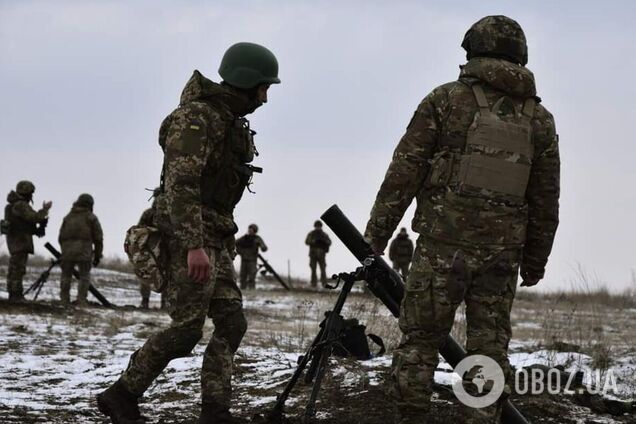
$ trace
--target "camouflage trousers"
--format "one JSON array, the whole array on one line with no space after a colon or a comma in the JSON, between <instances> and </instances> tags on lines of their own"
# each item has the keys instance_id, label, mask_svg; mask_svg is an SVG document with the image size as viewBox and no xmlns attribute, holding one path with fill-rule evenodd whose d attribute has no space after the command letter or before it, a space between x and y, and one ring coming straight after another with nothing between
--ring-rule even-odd
<instances>
[{"instance_id":1,"label":"camouflage trousers","mask_svg":"<svg viewBox=\"0 0 636 424\"><path fill-rule=\"evenodd\" d=\"M254 289L255 285L257 270L257 260L255 259L241 257L240 278L240 283L241 289Z\"/></svg>"},{"instance_id":2,"label":"camouflage trousers","mask_svg":"<svg viewBox=\"0 0 636 424\"><path fill-rule=\"evenodd\" d=\"M410 263L410 258L406 261L393 261L392 264L393 269L399 273L406 280L408 276Z\"/></svg>"},{"instance_id":3,"label":"camouflage trousers","mask_svg":"<svg viewBox=\"0 0 636 424\"><path fill-rule=\"evenodd\" d=\"M466 348L469 355L479 354L490 357L500 365L508 382L513 377L507 354L508 345L511 337L510 313L516 289L520 256L520 250L484 249L466 249L419 237L401 308L399 325L403 334L401 342L393 357L390 392L396 403L398 421L403 423L420 422L429 409L434 373L438 364L438 352L454 323L456 309L463 301L466 306ZM496 422L501 411L496 405L490 409L475 410L467 407L463 408L466 422Z\"/></svg>"},{"instance_id":4,"label":"camouflage trousers","mask_svg":"<svg viewBox=\"0 0 636 424\"><path fill-rule=\"evenodd\" d=\"M26 267L29 253L25 252L11 254L9 260L7 278L7 289L10 299L23 297L23 279L26 272Z\"/></svg>"},{"instance_id":5,"label":"camouflage trousers","mask_svg":"<svg viewBox=\"0 0 636 424\"><path fill-rule=\"evenodd\" d=\"M61 271L62 269L60 285L60 300L66 304L70 303L70 292L73 276L73 269L77 266L79 273L79 280L77 294L77 300L78 304L87 304L87 298L88 290L90 283L90 279L91 261L65 261L67 260L61 262Z\"/></svg>"},{"instance_id":6,"label":"camouflage trousers","mask_svg":"<svg viewBox=\"0 0 636 424\"><path fill-rule=\"evenodd\" d=\"M310 256L311 282L311 287L316 287L318 279L317 274L317 267L321 268L320 269L320 280L323 285L327 283L326 268L326 253L322 252L323 253L315 253Z\"/></svg>"},{"instance_id":7,"label":"camouflage trousers","mask_svg":"<svg viewBox=\"0 0 636 424\"><path fill-rule=\"evenodd\" d=\"M239 346L247 327L247 323L243 313L241 292L236 284L236 279L232 258L227 250L206 249L209 256L212 271L209 280L205 283L192 282L187 275L187 251L172 241L169 247L169 267L171 274L166 291L168 298L168 310L172 321L169 327L154 334L132 356L128 367L121 376L121 380L129 391L137 395L141 396L172 359L188 356L202 337L202 330L207 316L212 318L214 325L214 332L204 353L201 375L202 395L202 402L214 402L229 406L231 397L231 380L234 354Z\"/></svg>"}]
</instances>

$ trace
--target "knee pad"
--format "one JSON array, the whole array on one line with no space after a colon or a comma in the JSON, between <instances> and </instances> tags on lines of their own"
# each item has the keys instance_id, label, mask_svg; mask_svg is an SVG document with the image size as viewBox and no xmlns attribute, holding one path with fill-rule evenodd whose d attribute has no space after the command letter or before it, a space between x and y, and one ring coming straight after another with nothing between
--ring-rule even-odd
<instances>
[{"instance_id":1,"label":"knee pad","mask_svg":"<svg viewBox=\"0 0 636 424\"><path fill-rule=\"evenodd\" d=\"M165 347L170 351L172 358L185 357L189 355L202 337L202 330L198 328L171 328L166 331L171 332L170 337L171 341L170 345Z\"/></svg>"},{"instance_id":2,"label":"knee pad","mask_svg":"<svg viewBox=\"0 0 636 424\"><path fill-rule=\"evenodd\" d=\"M232 352L235 352L238 348L247 329L247 321L243 313L241 301L234 301L226 311L228 311L219 320L215 322L215 328L214 337L224 339L228 344Z\"/></svg>"}]
</instances>

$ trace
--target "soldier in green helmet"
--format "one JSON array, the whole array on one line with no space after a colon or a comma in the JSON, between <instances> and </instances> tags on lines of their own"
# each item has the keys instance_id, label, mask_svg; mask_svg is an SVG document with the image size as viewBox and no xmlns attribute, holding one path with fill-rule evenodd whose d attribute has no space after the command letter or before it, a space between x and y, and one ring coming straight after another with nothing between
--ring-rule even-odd
<instances>
[{"instance_id":1,"label":"soldier in green helmet","mask_svg":"<svg viewBox=\"0 0 636 424\"><path fill-rule=\"evenodd\" d=\"M159 143L164 153L161 192L156 200L155 225L162 233L168 252L170 277L166 289L172 325L151 336L144 345L131 356L130 363L117 382L97 397L99 410L115 423L143 423L137 401L171 360L189 355L201 338L206 317L211 317L214 323L214 332L204 354L201 375L202 405L199 424L237 422L230 412L233 356L239 346L247 326L233 264L236 227L232 212L258 169L250 164L256 154L252 130L245 116L267 102L269 85L281 83L278 77L278 63L273 53L263 46L251 43L238 43L228 48L221 62L219 73L223 80L219 85L195 71L182 92L179 107L164 120L159 131Z\"/></svg>"},{"instance_id":2,"label":"soldier in green helmet","mask_svg":"<svg viewBox=\"0 0 636 424\"><path fill-rule=\"evenodd\" d=\"M26 272L26 267L29 254L34 254L33 235L40 237L44 236L45 228L48 221L48 214L53 202L44 202L42 208L37 211L33 209L32 205L35 187L32 182L25 180L18 182L15 190L11 191L7 197L7 203L4 213L4 219L0 225L1 231L6 237L6 242L10 257L7 278L7 289L9 296L9 301L16 302L23 300L23 278Z\"/></svg>"},{"instance_id":3,"label":"soldier in green helmet","mask_svg":"<svg viewBox=\"0 0 636 424\"><path fill-rule=\"evenodd\" d=\"M103 247L103 232L97 216L93 213L94 199L90 194L85 193L80 195L73 205L70 212L64 218L60 229L58 238L61 248L61 267L62 271L60 289L60 301L65 305L70 304L70 291L73 275L73 271L76 267L79 272L79 281L77 293L77 306L86 306L88 289L90 285L90 273L92 265L97 267L102 257Z\"/></svg>"},{"instance_id":4,"label":"soldier in green helmet","mask_svg":"<svg viewBox=\"0 0 636 424\"><path fill-rule=\"evenodd\" d=\"M468 62L462 66L458 80L436 88L420 103L395 151L371 212L365 235L376 254L382 254L390 237L413 199L418 200L412 229L419 234L401 308L399 324L404 337L394 355L391 379L391 393L396 405L396 423L426 423L439 349L452 328L456 309L463 301L466 306L467 336L466 348L469 355L481 354L499 363L509 384L512 376L507 350L511 335L510 313L520 271L523 286L533 286L542 280L558 224L560 158L553 116L540 102L532 73L526 66L528 55L525 35L517 22L504 16L488 16L475 23L466 34L461 46L466 50ZM464 408L463 423L499 423L503 398L511 391L508 383L499 402L481 409ZM467 374L463 380L466 391L475 395L479 392Z\"/></svg>"}]
</instances>

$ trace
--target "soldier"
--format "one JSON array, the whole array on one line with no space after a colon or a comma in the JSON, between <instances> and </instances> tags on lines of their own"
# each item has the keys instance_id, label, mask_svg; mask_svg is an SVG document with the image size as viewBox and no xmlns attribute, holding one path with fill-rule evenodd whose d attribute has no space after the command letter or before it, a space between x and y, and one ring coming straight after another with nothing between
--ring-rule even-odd
<instances>
[{"instance_id":1,"label":"soldier","mask_svg":"<svg viewBox=\"0 0 636 424\"><path fill-rule=\"evenodd\" d=\"M161 192L161 188L155 188L153 191L153 198L155 198L150 208L146 209L142 214L138 223L139 226L154 226L155 211L156 205L156 198ZM151 281L140 279L140 293L142 297L142 301L140 305L140 309L149 309L149 301L151 293ZM165 308L167 304L167 299L165 290L161 292L161 309Z\"/></svg>"},{"instance_id":2,"label":"soldier","mask_svg":"<svg viewBox=\"0 0 636 424\"><path fill-rule=\"evenodd\" d=\"M257 262L259 250L265 253L268 249L265 243L261 237L257 235L258 231L258 226L255 224L250 224L248 228L248 232L236 241L236 249L241 258L240 279L241 289L254 289L257 270Z\"/></svg>"},{"instance_id":3,"label":"soldier","mask_svg":"<svg viewBox=\"0 0 636 424\"><path fill-rule=\"evenodd\" d=\"M401 229L397 237L391 242L389 250L389 257L392 262L393 268L400 273L405 280L408 276L409 267L411 262L414 248L413 243L409 237L406 228L401 228Z\"/></svg>"},{"instance_id":4,"label":"soldier","mask_svg":"<svg viewBox=\"0 0 636 424\"><path fill-rule=\"evenodd\" d=\"M419 235L401 309L399 324L404 337L394 355L392 374L392 395L396 402L396 421L403 423L424 422L430 402L434 372L438 363L438 351L453 324L456 309L463 300L466 307L468 353L489 356L500 365L509 380L512 375L506 352L511 335L510 314L520 268L524 286L532 286L542 279L558 223L559 173L560 165L557 135L553 118L537 97L533 75L527 67L527 49L525 35L516 21L503 16L487 16L468 29L462 44L469 60L461 69L459 80L438 87L421 102L397 147L371 212L365 235L376 254L382 254L388 240L416 195L417 205L413 228ZM501 401L482 409L465 409L466 422L494 422L500 418ZM467 390L475 389L466 382Z\"/></svg>"},{"instance_id":5,"label":"soldier","mask_svg":"<svg viewBox=\"0 0 636 424\"><path fill-rule=\"evenodd\" d=\"M2 233L6 235L6 241L10 256L7 277L7 288L9 295L9 301L16 302L24 300L23 291L23 278L26 272L26 267L29 254L34 254L33 235L40 237L44 236L48 218L48 212L52 205L52 201L44 202L42 209L35 211L31 205L35 188L34 184L29 181L19 181L15 190L9 193L7 199L8 203L5 208L4 219L2 223Z\"/></svg>"},{"instance_id":6,"label":"soldier","mask_svg":"<svg viewBox=\"0 0 636 424\"><path fill-rule=\"evenodd\" d=\"M171 326L152 335L142 347L132 355L129 365L118 381L97 397L99 409L115 423L143 423L137 401L172 359L188 356L201 338L206 315L214 321L214 332L204 354L201 374L202 406L199 423L236 423L230 412L233 355L238 348L247 327L242 306L242 297L233 267L235 225L232 213L257 168L250 165L256 151L253 142L253 133L245 117L267 101L269 84L279 84L277 60L271 51L257 44L239 43L229 47L222 60L219 72L224 81L219 85L195 71L183 90L179 107L163 121L159 134L159 142L164 152L162 191L158 198L155 222L164 235L168 251L170 277L167 289Z\"/></svg>"},{"instance_id":7,"label":"soldier","mask_svg":"<svg viewBox=\"0 0 636 424\"><path fill-rule=\"evenodd\" d=\"M328 253L331 242L330 238L322 229L322 222L318 219L314 224L314 229L307 236L305 242L309 247L309 253L311 273L311 287L317 287L317 279L316 266L320 266L321 282L324 288L327 282L326 271L326 254Z\"/></svg>"},{"instance_id":8,"label":"soldier","mask_svg":"<svg viewBox=\"0 0 636 424\"><path fill-rule=\"evenodd\" d=\"M91 265L97 267L102 257L103 247L103 232L97 216L93 213L94 199L90 194L81 194L73 205L70 212L64 218L60 229L58 238L61 248L61 269L60 300L65 305L70 304L70 291L74 268L77 266L80 276L77 293L77 306L87 306L87 294L90 283L90 275Z\"/></svg>"}]
</instances>

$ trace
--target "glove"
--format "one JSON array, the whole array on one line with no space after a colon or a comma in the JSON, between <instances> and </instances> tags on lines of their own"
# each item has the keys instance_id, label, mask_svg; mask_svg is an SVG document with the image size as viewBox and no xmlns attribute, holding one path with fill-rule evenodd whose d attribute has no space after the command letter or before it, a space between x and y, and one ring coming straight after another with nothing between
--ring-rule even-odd
<instances>
[{"instance_id":1,"label":"glove","mask_svg":"<svg viewBox=\"0 0 636 424\"><path fill-rule=\"evenodd\" d=\"M92 263L94 267L97 267L99 265L101 258L101 256L99 255L95 255Z\"/></svg>"},{"instance_id":2,"label":"glove","mask_svg":"<svg viewBox=\"0 0 636 424\"><path fill-rule=\"evenodd\" d=\"M523 277L523 281L521 285L519 286L524 287L531 287L536 285L541 279L541 278L535 276L527 275Z\"/></svg>"}]
</instances>

